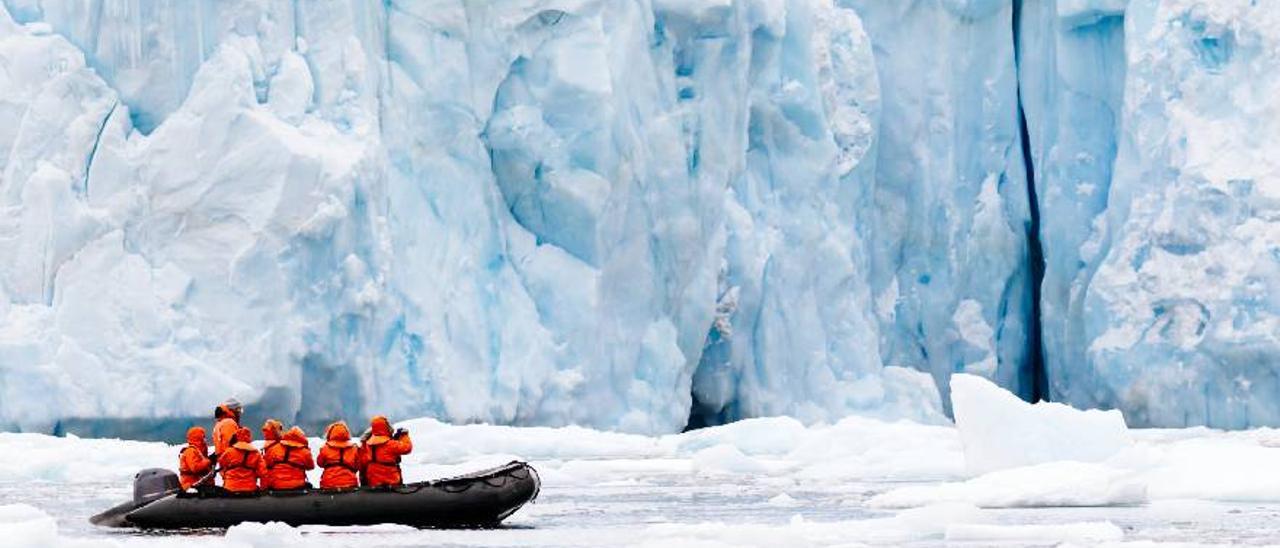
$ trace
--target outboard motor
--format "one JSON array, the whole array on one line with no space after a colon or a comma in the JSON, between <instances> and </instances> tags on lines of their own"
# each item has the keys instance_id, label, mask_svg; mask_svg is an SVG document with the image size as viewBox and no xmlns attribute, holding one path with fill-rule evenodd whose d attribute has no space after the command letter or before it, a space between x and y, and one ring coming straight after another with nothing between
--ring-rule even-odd
<instances>
[{"instance_id":1,"label":"outboard motor","mask_svg":"<svg viewBox=\"0 0 1280 548\"><path fill-rule=\"evenodd\" d=\"M133 499L119 504L105 511L90 518L91 524L107 527L128 527L132 525L126 518L129 513L181 489L178 476L170 470L155 468L141 470L135 475L133 489Z\"/></svg>"},{"instance_id":2,"label":"outboard motor","mask_svg":"<svg viewBox=\"0 0 1280 548\"><path fill-rule=\"evenodd\" d=\"M133 503L139 506L153 501L180 489L180 482L177 474L167 469L155 468L140 470L135 476L133 487Z\"/></svg>"}]
</instances>

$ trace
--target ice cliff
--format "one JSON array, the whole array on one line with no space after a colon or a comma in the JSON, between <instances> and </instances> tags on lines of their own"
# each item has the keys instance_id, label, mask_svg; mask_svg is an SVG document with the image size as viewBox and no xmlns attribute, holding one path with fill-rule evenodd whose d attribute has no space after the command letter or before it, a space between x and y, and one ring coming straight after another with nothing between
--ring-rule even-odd
<instances>
[{"instance_id":1,"label":"ice cliff","mask_svg":"<svg viewBox=\"0 0 1280 548\"><path fill-rule=\"evenodd\" d=\"M1276 287L1278 266L1273 190L1279 182L1272 157L1280 132L1272 121L1280 104L1275 98L1280 12L1275 4L1246 1L1157 0L1109 1L1059 0L1055 2L1023 2L1020 23L1020 82L1031 147L1045 267L1042 299L1043 351L1049 398L1077 406L1121 409L1131 424L1149 426L1209 425L1230 428L1280 424L1274 357L1278 355Z\"/></svg>"},{"instance_id":2,"label":"ice cliff","mask_svg":"<svg viewBox=\"0 0 1280 548\"><path fill-rule=\"evenodd\" d=\"M1269 242L1274 50L1276 9L1239 1L993 0L570 0L330 2L262 1L6 0L0 16L0 357L0 428L151 436L170 432L233 393L258 412L313 423L376 412L468 422L590 426L653 433L768 414L826 423L852 413L938 421L949 408L948 377L958 371L987 377L1023 396L1122 409L1133 424L1280 425L1268 357L1277 355L1271 285L1278 260Z\"/></svg>"}]
</instances>

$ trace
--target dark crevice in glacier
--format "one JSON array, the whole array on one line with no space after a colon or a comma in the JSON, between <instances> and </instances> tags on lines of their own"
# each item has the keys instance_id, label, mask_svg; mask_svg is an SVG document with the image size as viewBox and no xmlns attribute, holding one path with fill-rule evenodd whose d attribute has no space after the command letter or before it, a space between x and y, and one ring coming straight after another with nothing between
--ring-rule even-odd
<instances>
[{"instance_id":1,"label":"dark crevice in glacier","mask_svg":"<svg viewBox=\"0 0 1280 548\"><path fill-rule=\"evenodd\" d=\"M1031 311L1028 328L1026 355L1022 373L1032 402L1049 400L1048 380L1045 367L1042 342L1041 299L1041 290L1045 274L1045 262L1040 235L1040 213L1036 185L1035 169L1026 114L1023 104L1022 81L1018 78L1017 111L1019 125L1021 151L1024 167L1029 209L1029 221L1027 225L1028 259L1031 277L1030 289ZM1021 64L1020 24L1022 12L1022 0L1015 0L1013 4L1012 28L1013 32L1015 68Z\"/></svg>"},{"instance_id":2,"label":"dark crevice in glacier","mask_svg":"<svg viewBox=\"0 0 1280 548\"><path fill-rule=\"evenodd\" d=\"M115 101L112 105L108 112L104 117L96 133L94 141L86 160L84 176L79 192L83 195L87 195L89 191L89 180L94 160L106 128L119 105L119 101Z\"/></svg>"}]
</instances>

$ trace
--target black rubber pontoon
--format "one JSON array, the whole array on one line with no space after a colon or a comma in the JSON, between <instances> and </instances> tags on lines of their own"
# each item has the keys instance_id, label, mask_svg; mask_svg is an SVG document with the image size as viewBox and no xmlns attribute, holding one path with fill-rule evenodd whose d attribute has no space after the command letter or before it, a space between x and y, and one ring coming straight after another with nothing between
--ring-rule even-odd
<instances>
[{"instance_id":1,"label":"black rubber pontoon","mask_svg":"<svg viewBox=\"0 0 1280 548\"><path fill-rule=\"evenodd\" d=\"M93 523L106 526L164 529L229 527L244 522L280 521L294 526L312 524L335 525L367 525L391 523L422 527L489 527L497 525L539 494L540 480L535 470L524 462L513 462L493 469L446 479L417 483L391 488L364 488L342 491L329 490L279 491L245 495L225 494L166 493L151 501L137 500L117 506L90 519Z\"/></svg>"}]
</instances>

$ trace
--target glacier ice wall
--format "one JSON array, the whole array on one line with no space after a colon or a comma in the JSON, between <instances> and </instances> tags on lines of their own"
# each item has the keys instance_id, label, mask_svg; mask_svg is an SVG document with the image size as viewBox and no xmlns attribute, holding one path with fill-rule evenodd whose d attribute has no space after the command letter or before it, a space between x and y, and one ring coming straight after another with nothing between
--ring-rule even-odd
<instances>
[{"instance_id":1,"label":"glacier ice wall","mask_svg":"<svg viewBox=\"0 0 1280 548\"><path fill-rule=\"evenodd\" d=\"M718 420L783 412L821 421L856 412L937 420L941 411L933 385L906 369L882 367L861 225L871 222L880 95L869 42L854 12L820 0L723 2L580 1L347 3L239 2L13 2L0 30L5 150L0 246L9 257L0 273L0 425L6 428L159 436L231 393L253 402L252 410L310 423L377 412L520 424L579 424L644 432L679 431L694 413Z\"/></svg>"},{"instance_id":2,"label":"glacier ice wall","mask_svg":"<svg viewBox=\"0 0 1280 548\"><path fill-rule=\"evenodd\" d=\"M1034 193L1039 205L1039 240L1045 261L1040 296L1041 344L1049 398L1058 399L1093 382L1079 365L1087 363L1083 305L1089 283L1099 261L1095 245L1086 246L1107 203L1116 153L1126 66L1124 52L1124 0L1022 2L1018 41L1019 86L1034 174Z\"/></svg>"},{"instance_id":3,"label":"glacier ice wall","mask_svg":"<svg viewBox=\"0 0 1280 548\"><path fill-rule=\"evenodd\" d=\"M1280 411L1274 396L1278 389L1272 357L1277 355L1277 247L1275 217L1276 170L1273 152L1278 144L1276 80L1280 15L1274 4L1243 1L1142 1L1130 2L1125 19L1127 71L1117 155L1108 206L1093 244L1100 259L1087 289L1082 312L1088 359L1061 393L1071 404L1119 406L1138 425L1206 424L1232 428L1278 424Z\"/></svg>"},{"instance_id":4,"label":"glacier ice wall","mask_svg":"<svg viewBox=\"0 0 1280 548\"><path fill-rule=\"evenodd\" d=\"M168 435L230 393L252 402L251 410L310 423L377 412L517 424L577 424L656 433L753 416L787 414L815 423L854 413L936 420L945 412L950 374L978 373L1025 397L1122 410L1133 425L1280 425L1274 394L1272 183L1275 7L1238 0L915 0L554 0L385 2L6 0L0 14L0 257L0 428L146 436Z\"/></svg>"},{"instance_id":5,"label":"glacier ice wall","mask_svg":"<svg viewBox=\"0 0 1280 548\"><path fill-rule=\"evenodd\" d=\"M1040 234L1046 260L1042 299L1043 345L1050 398L1081 407L1119 408L1131 424L1143 426L1207 425L1230 428L1278 424L1280 412L1272 396L1278 388L1270 358L1276 354L1273 301L1276 260L1270 226L1274 171L1268 158L1279 134L1272 126L1277 12L1273 4L1255 2L1059 0L1022 3L1019 46L1020 83L1040 209Z\"/></svg>"},{"instance_id":6,"label":"glacier ice wall","mask_svg":"<svg viewBox=\"0 0 1280 548\"><path fill-rule=\"evenodd\" d=\"M676 67L690 96L739 97L744 103L729 112L745 112L745 142L716 142L706 127L700 128L696 157L733 157L745 149L744 172L730 176L724 207L725 250L718 277L716 317L694 377L692 424L706 424L754 416L788 414L809 421L831 421L848 412L915 417L936 415L934 389L900 367L883 368L869 261L876 211L876 162L882 125L880 87L872 45L854 11L821 4L793 4L772 13L738 18L737 25L755 25L750 44L731 57L712 55L725 49L724 41L686 35L675 43L676 59L689 59L687 68ZM712 71L697 67L692 60L717 57L728 62ZM669 12L662 12L664 25L690 27ZM809 58L814 62L798 63L789 60Z\"/></svg>"},{"instance_id":7,"label":"glacier ice wall","mask_svg":"<svg viewBox=\"0 0 1280 548\"><path fill-rule=\"evenodd\" d=\"M861 228L867 233L870 274L884 362L931 371L945 395L948 375L960 371L981 374L1025 397L1032 396L1033 380L1026 370L1033 278L1027 257L1030 216L1017 109L1018 86L1013 47L1012 2L993 1L883 2L876 0L845 0L862 18L873 43L882 91L882 114L873 203Z\"/></svg>"}]
</instances>

